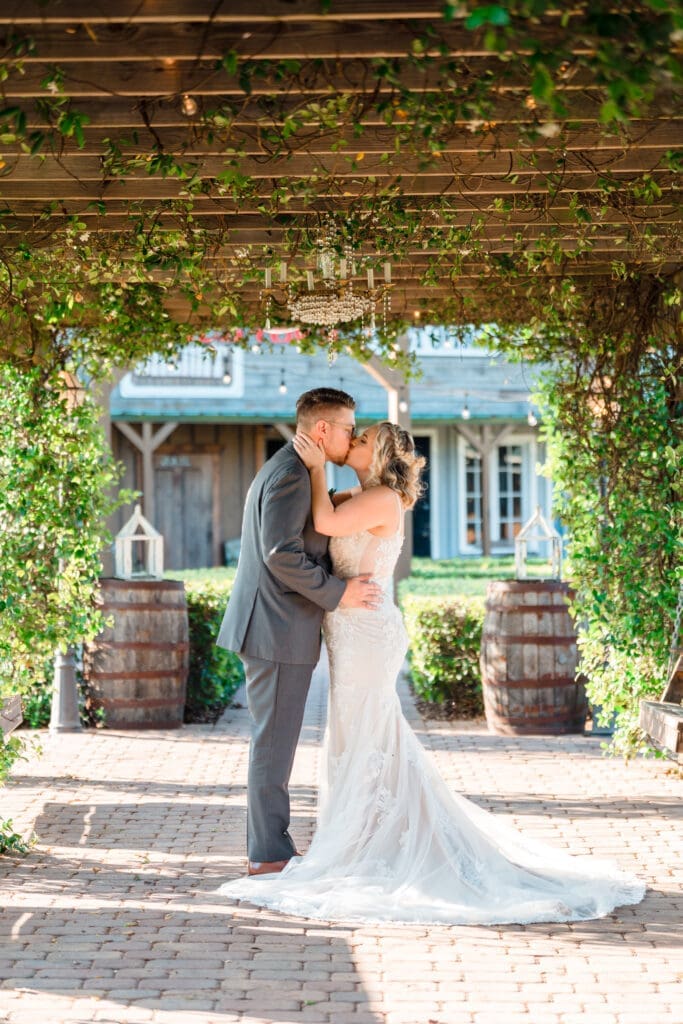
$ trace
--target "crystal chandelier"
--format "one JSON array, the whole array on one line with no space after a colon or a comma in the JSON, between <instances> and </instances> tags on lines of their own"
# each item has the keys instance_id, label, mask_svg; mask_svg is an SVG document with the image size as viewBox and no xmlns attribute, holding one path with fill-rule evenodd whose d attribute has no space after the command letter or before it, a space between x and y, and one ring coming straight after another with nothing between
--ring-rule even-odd
<instances>
[{"instance_id":1,"label":"crystal chandelier","mask_svg":"<svg viewBox=\"0 0 683 1024\"><path fill-rule=\"evenodd\" d=\"M260 296L265 312L265 329L270 331L270 320L274 309L287 314L291 321L332 330L338 326L360 321L362 327L375 331L377 306L380 302L384 328L390 309L392 281L391 264L387 262L382 263L382 278L377 282L372 258L357 253L348 242L340 243L338 230L331 221L326 221L317 240L316 269L291 274L287 262L281 261L279 265L279 283L273 285L273 267L266 267L264 273L264 286Z\"/></svg>"}]
</instances>

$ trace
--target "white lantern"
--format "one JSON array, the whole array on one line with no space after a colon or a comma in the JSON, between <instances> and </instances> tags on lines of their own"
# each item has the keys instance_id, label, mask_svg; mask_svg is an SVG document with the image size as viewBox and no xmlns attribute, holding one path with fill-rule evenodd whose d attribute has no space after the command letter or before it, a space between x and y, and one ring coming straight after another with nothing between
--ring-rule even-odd
<instances>
[{"instance_id":1,"label":"white lantern","mask_svg":"<svg viewBox=\"0 0 683 1024\"><path fill-rule=\"evenodd\" d=\"M138 503L133 514L117 535L115 539L115 577L123 579L161 579L163 575L163 537L142 514L141 507Z\"/></svg>"},{"instance_id":2,"label":"white lantern","mask_svg":"<svg viewBox=\"0 0 683 1024\"><path fill-rule=\"evenodd\" d=\"M549 542L551 546L551 579L561 580L562 554L562 548L561 537L555 528L549 525L542 513L540 506L537 506L536 511L520 531L515 539L515 570L517 579L522 580L527 578L526 562L528 553L528 545L529 541Z\"/></svg>"}]
</instances>

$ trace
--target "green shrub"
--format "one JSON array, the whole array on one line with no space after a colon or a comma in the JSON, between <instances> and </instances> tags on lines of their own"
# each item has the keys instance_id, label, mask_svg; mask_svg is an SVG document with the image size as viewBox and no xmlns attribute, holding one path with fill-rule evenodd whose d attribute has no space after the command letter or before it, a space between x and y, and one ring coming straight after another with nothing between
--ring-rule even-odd
<instances>
[{"instance_id":1,"label":"green shrub","mask_svg":"<svg viewBox=\"0 0 683 1024\"><path fill-rule=\"evenodd\" d=\"M485 605L480 598L453 595L438 597L413 595L408 592L401 601L410 644L409 657L413 686L418 697L426 701L436 703L448 703L454 716L467 718L483 715L483 706L479 656Z\"/></svg>"},{"instance_id":2,"label":"green shrub","mask_svg":"<svg viewBox=\"0 0 683 1024\"><path fill-rule=\"evenodd\" d=\"M51 664L42 678L36 680L22 699L23 717L23 725L29 728L43 728L49 725L53 690L53 678L54 670Z\"/></svg>"},{"instance_id":3,"label":"green shrub","mask_svg":"<svg viewBox=\"0 0 683 1024\"><path fill-rule=\"evenodd\" d=\"M107 535L103 523L116 506L131 496L125 491L115 500L109 497L119 475L100 426L101 408L90 391L84 391L81 404L74 404L64 392L64 385L57 371L48 375L0 364L0 617L0 696L30 691L43 677L45 665L59 649L75 646L95 636L102 627L102 616L92 597L97 591L101 552Z\"/></svg>"},{"instance_id":4,"label":"green shrub","mask_svg":"<svg viewBox=\"0 0 683 1024\"><path fill-rule=\"evenodd\" d=\"M629 758L646 747L647 740L639 725L640 699L657 699L664 686L681 577L683 467L680 390L680 350L658 337L627 345L627 361L614 340L606 336L598 359L587 361L580 371L564 357L543 378L538 399L544 418L556 510L568 530L568 557L565 565L566 577L576 592L572 610L578 626L578 643L589 700L602 707L603 719L616 715L616 726L609 751Z\"/></svg>"},{"instance_id":5,"label":"green shrub","mask_svg":"<svg viewBox=\"0 0 683 1024\"><path fill-rule=\"evenodd\" d=\"M5 735L0 729L0 786L4 783L9 776L13 765L18 761L27 759L26 750L26 744L15 734Z\"/></svg>"},{"instance_id":6,"label":"green shrub","mask_svg":"<svg viewBox=\"0 0 683 1024\"><path fill-rule=\"evenodd\" d=\"M217 647L215 643L232 586L232 577L220 582L210 582L200 579L195 579L189 574L177 574L184 577L189 621L190 658L184 721L189 722L216 722L229 703L231 698L243 680L243 667L236 654Z\"/></svg>"}]
</instances>

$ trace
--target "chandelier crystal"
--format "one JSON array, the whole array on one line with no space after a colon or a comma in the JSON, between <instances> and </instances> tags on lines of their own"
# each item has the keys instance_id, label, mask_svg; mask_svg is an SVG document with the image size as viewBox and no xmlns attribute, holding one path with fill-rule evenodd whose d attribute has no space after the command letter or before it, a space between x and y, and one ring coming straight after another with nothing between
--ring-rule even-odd
<instances>
[{"instance_id":1,"label":"chandelier crystal","mask_svg":"<svg viewBox=\"0 0 683 1024\"><path fill-rule=\"evenodd\" d=\"M384 262L382 268L382 280L375 284L375 258L364 255L355 250L348 241L342 239L340 231L331 219L326 219L316 241L317 253L315 270L293 271L284 260L279 265L279 284L273 286L273 267L265 267L261 297L265 310L265 329L270 331L270 319L274 307L287 314L291 321L332 330L338 326L359 322L374 333L376 327L375 318L377 307L380 302L385 326L390 307L390 294L392 286L391 263Z\"/></svg>"}]
</instances>

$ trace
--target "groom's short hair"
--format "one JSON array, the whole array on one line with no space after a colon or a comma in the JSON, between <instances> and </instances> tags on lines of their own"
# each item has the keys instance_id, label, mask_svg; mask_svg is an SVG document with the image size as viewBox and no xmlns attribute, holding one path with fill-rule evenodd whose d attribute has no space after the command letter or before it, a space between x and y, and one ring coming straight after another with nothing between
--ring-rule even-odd
<instances>
[{"instance_id":1,"label":"groom's short hair","mask_svg":"<svg viewBox=\"0 0 683 1024\"><path fill-rule=\"evenodd\" d=\"M296 405L296 419L297 425L304 422L308 424L324 417L340 407L354 410L356 405L355 401L352 396L345 392L334 388L321 387L307 391L298 398Z\"/></svg>"}]
</instances>

